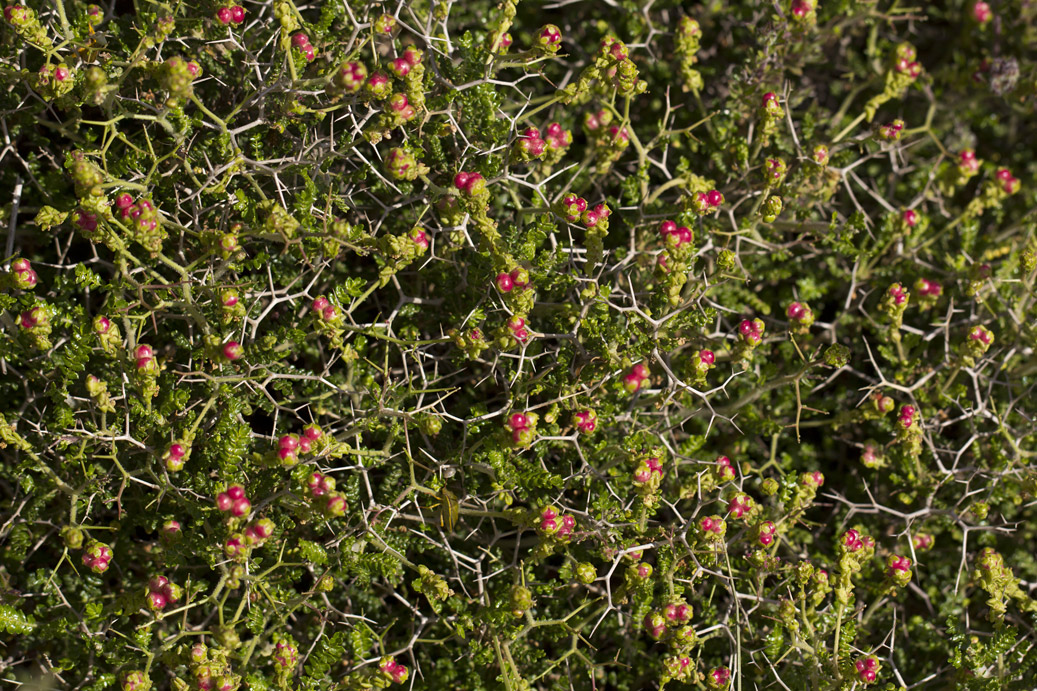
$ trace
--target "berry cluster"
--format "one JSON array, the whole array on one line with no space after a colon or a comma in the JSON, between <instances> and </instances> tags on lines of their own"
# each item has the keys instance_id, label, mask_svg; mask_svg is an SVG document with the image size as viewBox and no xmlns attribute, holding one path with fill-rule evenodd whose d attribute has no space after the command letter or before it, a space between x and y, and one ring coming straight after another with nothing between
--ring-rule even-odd
<instances>
[{"instance_id":1,"label":"berry cluster","mask_svg":"<svg viewBox=\"0 0 1037 691\"><path fill-rule=\"evenodd\" d=\"M91 541L85 549L82 558L83 564L89 568L94 574L101 574L108 570L111 561L114 555L112 550L109 546L97 541Z\"/></svg>"},{"instance_id":2,"label":"berry cluster","mask_svg":"<svg viewBox=\"0 0 1037 691\"><path fill-rule=\"evenodd\" d=\"M387 682L402 684L406 682L409 677L409 671L407 667L397 662L391 657L383 657L379 664L379 669Z\"/></svg>"},{"instance_id":3,"label":"berry cluster","mask_svg":"<svg viewBox=\"0 0 1037 691\"><path fill-rule=\"evenodd\" d=\"M546 507L539 512L535 528L539 535L561 541L566 541L570 539L576 526L576 520L571 514L564 514L554 507Z\"/></svg>"},{"instance_id":4,"label":"berry cluster","mask_svg":"<svg viewBox=\"0 0 1037 691\"><path fill-rule=\"evenodd\" d=\"M747 319L740 322L738 329L739 335L744 345L750 348L758 346L762 341L762 336L765 329L765 324L761 319L756 318L751 320Z\"/></svg>"},{"instance_id":5,"label":"berry cluster","mask_svg":"<svg viewBox=\"0 0 1037 691\"><path fill-rule=\"evenodd\" d=\"M693 240L693 233L687 226L678 226L673 220L665 220L660 225L659 232L668 248L674 250L679 248L686 244L690 244Z\"/></svg>"},{"instance_id":6,"label":"berry cluster","mask_svg":"<svg viewBox=\"0 0 1037 691\"><path fill-rule=\"evenodd\" d=\"M657 488L664 474L662 460L657 457L648 457L639 461L637 466L634 471L633 476L635 483L642 487Z\"/></svg>"},{"instance_id":7,"label":"berry cluster","mask_svg":"<svg viewBox=\"0 0 1037 691\"><path fill-rule=\"evenodd\" d=\"M574 413L574 424L577 430L584 434L589 434L595 431L597 427L597 413L592 409L586 409Z\"/></svg>"},{"instance_id":8,"label":"berry cluster","mask_svg":"<svg viewBox=\"0 0 1037 691\"><path fill-rule=\"evenodd\" d=\"M505 426L505 430L509 433L512 443L519 447L528 447L532 442L536 435L536 427L539 417L534 413L514 413L508 417Z\"/></svg>"},{"instance_id":9,"label":"berry cluster","mask_svg":"<svg viewBox=\"0 0 1037 691\"><path fill-rule=\"evenodd\" d=\"M501 272L496 277L496 284L499 290L503 293L508 293L513 290L522 291L529 287L531 281L529 273L527 269L521 267L517 267L509 272Z\"/></svg>"},{"instance_id":10,"label":"berry cluster","mask_svg":"<svg viewBox=\"0 0 1037 691\"><path fill-rule=\"evenodd\" d=\"M163 576L153 576L148 583L148 591L146 597L146 605L153 611L158 612L162 610L169 604L174 604L178 602L183 593L183 589Z\"/></svg>"},{"instance_id":11,"label":"berry cluster","mask_svg":"<svg viewBox=\"0 0 1037 691\"><path fill-rule=\"evenodd\" d=\"M305 426L301 435L291 434L282 435L278 439L276 454L277 462L286 467L291 467L297 464L299 460L299 456L308 454L315 450L317 445L324 439L324 434L319 426L313 424Z\"/></svg>"},{"instance_id":12,"label":"berry cluster","mask_svg":"<svg viewBox=\"0 0 1037 691\"><path fill-rule=\"evenodd\" d=\"M624 389L629 393L635 393L644 387L645 383L649 380L651 372L645 363L639 363L634 365L628 373L623 377L622 384Z\"/></svg>"},{"instance_id":13,"label":"berry cluster","mask_svg":"<svg viewBox=\"0 0 1037 691\"><path fill-rule=\"evenodd\" d=\"M879 661L876 656L872 655L867 657L859 659L853 664L856 670L860 681L865 684L869 684L875 681L880 667Z\"/></svg>"},{"instance_id":14,"label":"berry cluster","mask_svg":"<svg viewBox=\"0 0 1037 691\"><path fill-rule=\"evenodd\" d=\"M13 259L10 265L10 269L12 276L13 287L23 290L29 290L34 289L38 281L38 276L28 260L23 258Z\"/></svg>"},{"instance_id":15,"label":"berry cluster","mask_svg":"<svg viewBox=\"0 0 1037 691\"><path fill-rule=\"evenodd\" d=\"M160 252L162 243L167 236L155 207L148 199L135 200L130 194L124 193L117 196L115 200L115 206L119 212L119 216L130 223L134 239L152 253Z\"/></svg>"},{"instance_id":16,"label":"berry cluster","mask_svg":"<svg viewBox=\"0 0 1037 691\"><path fill-rule=\"evenodd\" d=\"M234 5L224 6L217 10L217 17L220 22L225 25L232 24L239 24L243 23L245 16L245 10L241 5Z\"/></svg>"},{"instance_id":17,"label":"berry cluster","mask_svg":"<svg viewBox=\"0 0 1037 691\"><path fill-rule=\"evenodd\" d=\"M299 32L292 35L291 39L291 43L293 47L301 51L307 62L313 62L316 56L316 52L307 34L302 32Z\"/></svg>"}]
</instances>

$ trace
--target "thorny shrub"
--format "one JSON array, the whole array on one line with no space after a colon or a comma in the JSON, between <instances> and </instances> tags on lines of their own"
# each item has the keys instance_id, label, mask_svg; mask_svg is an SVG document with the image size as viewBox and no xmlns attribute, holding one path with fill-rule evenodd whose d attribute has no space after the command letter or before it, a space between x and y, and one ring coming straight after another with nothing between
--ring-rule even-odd
<instances>
[{"instance_id":1,"label":"thorny shrub","mask_svg":"<svg viewBox=\"0 0 1037 691\"><path fill-rule=\"evenodd\" d=\"M1036 4L1027 1L922 3L838 0L747 3L466 1L263 3L37 0L5 6L0 65L5 251L2 300L0 674L4 683L93 691L423 688L434 689L856 688L1031 689L1037 676L1034 376Z\"/></svg>"}]
</instances>

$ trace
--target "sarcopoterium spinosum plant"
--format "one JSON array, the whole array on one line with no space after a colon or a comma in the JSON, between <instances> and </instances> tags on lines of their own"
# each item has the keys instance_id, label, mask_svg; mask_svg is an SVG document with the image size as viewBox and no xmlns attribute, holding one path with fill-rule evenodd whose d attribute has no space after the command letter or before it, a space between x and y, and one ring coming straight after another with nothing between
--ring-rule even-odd
<instances>
[{"instance_id":1,"label":"sarcopoterium spinosum plant","mask_svg":"<svg viewBox=\"0 0 1037 691\"><path fill-rule=\"evenodd\" d=\"M107 3L32 0L5 5L0 33L0 193L5 251L0 269L0 680L10 687L133 691L770 689L1033 689L1037 681L1035 376L1037 5L1019 0L904 5L890 0L781 0L775 3L416 1Z\"/></svg>"}]
</instances>

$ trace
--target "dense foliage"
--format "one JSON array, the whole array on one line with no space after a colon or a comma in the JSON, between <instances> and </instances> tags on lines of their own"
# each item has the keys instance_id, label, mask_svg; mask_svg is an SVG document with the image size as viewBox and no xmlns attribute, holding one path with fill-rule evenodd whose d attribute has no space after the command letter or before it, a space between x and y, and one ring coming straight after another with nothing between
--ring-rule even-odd
<instances>
[{"instance_id":1,"label":"dense foliage","mask_svg":"<svg viewBox=\"0 0 1037 691\"><path fill-rule=\"evenodd\" d=\"M1037 501L1035 376L1037 4L1027 1L902 4L898 0L705 3L627 0L265 3L33 0L5 7L0 36L0 187L6 243L0 297L0 681L36 689L596 689L1033 689L1037 678Z\"/></svg>"}]
</instances>

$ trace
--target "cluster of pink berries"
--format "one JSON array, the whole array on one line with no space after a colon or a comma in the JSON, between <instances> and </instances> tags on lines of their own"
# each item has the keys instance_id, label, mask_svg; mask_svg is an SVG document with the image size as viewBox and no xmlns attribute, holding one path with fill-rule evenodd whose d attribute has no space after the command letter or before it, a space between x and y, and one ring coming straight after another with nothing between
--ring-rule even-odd
<instances>
[{"instance_id":1,"label":"cluster of pink berries","mask_svg":"<svg viewBox=\"0 0 1037 691\"><path fill-rule=\"evenodd\" d=\"M885 395L880 391L876 390L871 395L870 399L875 409L878 413L883 415L893 410L895 406L895 401L890 397Z\"/></svg>"},{"instance_id":2,"label":"cluster of pink berries","mask_svg":"<svg viewBox=\"0 0 1037 691\"><path fill-rule=\"evenodd\" d=\"M243 354L243 348L237 341L231 340L222 345L220 352L223 358L229 361L235 361L241 358Z\"/></svg>"},{"instance_id":3,"label":"cluster of pink berries","mask_svg":"<svg viewBox=\"0 0 1037 691\"><path fill-rule=\"evenodd\" d=\"M738 493L731 498L728 503L728 512L733 518L740 519L750 512L754 508L755 504L751 497L743 493Z\"/></svg>"},{"instance_id":4,"label":"cluster of pink berries","mask_svg":"<svg viewBox=\"0 0 1037 691\"><path fill-rule=\"evenodd\" d=\"M307 62L313 62L315 58L316 54L315 50L310 41L307 34L302 32L297 32L292 36L291 41L293 46L301 50L305 56Z\"/></svg>"},{"instance_id":5,"label":"cluster of pink berries","mask_svg":"<svg viewBox=\"0 0 1037 691\"><path fill-rule=\"evenodd\" d=\"M913 425L917 418L917 411L915 407L911 405L903 405L900 410L898 416L898 422L904 429L908 429Z\"/></svg>"},{"instance_id":6,"label":"cluster of pink berries","mask_svg":"<svg viewBox=\"0 0 1037 691\"><path fill-rule=\"evenodd\" d=\"M909 294L905 288L900 283L894 283L889 287L888 294L894 304L899 306L905 304L908 298Z\"/></svg>"},{"instance_id":7,"label":"cluster of pink berries","mask_svg":"<svg viewBox=\"0 0 1037 691\"><path fill-rule=\"evenodd\" d=\"M874 547L874 539L867 535L863 535L854 529L849 529L843 534L842 544L848 552L853 553L865 548Z\"/></svg>"},{"instance_id":8,"label":"cluster of pink berries","mask_svg":"<svg viewBox=\"0 0 1037 691\"><path fill-rule=\"evenodd\" d=\"M17 324L22 328L28 330L38 327L48 326L50 317L47 309L41 306L38 306L22 312L18 317Z\"/></svg>"},{"instance_id":9,"label":"cluster of pink berries","mask_svg":"<svg viewBox=\"0 0 1037 691\"><path fill-rule=\"evenodd\" d=\"M942 284L932 279L920 278L914 283L914 288L916 292L920 297L934 300L942 295Z\"/></svg>"},{"instance_id":10,"label":"cluster of pink berries","mask_svg":"<svg viewBox=\"0 0 1037 691\"><path fill-rule=\"evenodd\" d=\"M379 669L385 677L387 681L400 684L406 682L409 677L409 671L407 667L397 662L391 657L386 656L380 662Z\"/></svg>"},{"instance_id":11,"label":"cluster of pink berries","mask_svg":"<svg viewBox=\"0 0 1037 691\"><path fill-rule=\"evenodd\" d=\"M521 157L527 160L540 157L544 152L546 148L546 142L541 138L539 129L535 127L527 127L519 136L515 144L516 153Z\"/></svg>"},{"instance_id":12,"label":"cluster of pink berries","mask_svg":"<svg viewBox=\"0 0 1037 691\"><path fill-rule=\"evenodd\" d=\"M533 127L528 127L520 134L515 144L516 153L525 160L529 160L541 157L545 151L557 152L566 149L572 142L572 134L556 122L552 122L547 127L542 137L539 128Z\"/></svg>"},{"instance_id":13,"label":"cluster of pink berries","mask_svg":"<svg viewBox=\"0 0 1037 691\"><path fill-rule=\"evenodd\" d=\"M278 440L277 458L283 466L294 466L298 461L300 455L308 454L313 450L314 444L323 438L323 432L319 426L312 424L304 427L302 435L290 434L281 435Z\"/></svg>"},{"instance_id":14,"label":"cluster of pink berries","mask_svg":"<svg viewBox=\"0 0 1037 691\"><path fill-rule=\"evenodd\" d=\"M225 491L218 493L215 500L217 508L222 512L230 512L232 516L239 518L247 517L251 511L251 502L247 497L243 487L239 485L232 485Z\"/></svg>"},{"instance_id":15,"label":"cluster of pink berries","mask_svg":"<svg viewBox=\"0 0 1037 691\"><path fill-rule=\"evenodd\" d=\"M576 520L572 515L566 514L562 514L556 509L552 507L548 507L543 509L539 515L536 527L537 532L542 536L547 537L552 537L562 540L568 539L571 535L576 525Z\"/></svg>"},{"instance_id":16,"label":"cluster of pink berries","mask_svg":"<svg viewBox=\"0 0 1037 691\"><path fill-rule=\"evenodd\" d=\"M85 548L82 558L83 564L89 568L94 574L101 574L108 570L110 563L113 558L113 551L109 546L97 541L93 541Z\"/></svg>"},{"instance_id":17,"label":"cluster of pink berries","mask_svg":"<svg viewBox=\"0 0 1037 691\"><path fill-rule=\"evenodd\" d=\"M756 529L757 533L757 539L760 544L765 547L770 546L774 541L777 528L775 524L771 521L764 521L758 525Z\"/></svg>"},{"instance_id":18,"label":"cluster of pink berries","mask_svg":"<svg viewBox=\"0 0 1037 691\"><path fill-rule=\"evenodd\" d=\"M256 521L245 528L244 533L234 533L224 542L224 552L229 559L243 559L252 547L260 545L272 536L275 528L273 521L267 518Z\"/></svg>"},{"instance_id":19,"label":"cluster of pink berries","mask_svg":"<svg viewBox=\"0 0 1037 691\"><path fill-rule=\"evenodd\" d=\"M980 25L984 25L990 22L993 17L993 13L988 3L980 0L973 4L971 10L973 19Z\"/></svg>"},{"instance_id":20,"label":"cluster of pink berries","mask_svg":"<svg viewBox=\"0 0 1037 691\"><path fill-rule=\"evenodd\" d=\"M47 64L41 67L38 72L42 81L46 81L52 78L57 82L65 82L71 75L69 69L62 65L55 66Z\"/></svg>"},{"instance_id":21,"label":"cluster of pink berries","mask_svg":"<svg viewBox=\"0 0 1037 691\"><path fill-rule=\"evenodd\" d=\"M559 27L553 24L546 24L537 32L537 46L543 50L552 53L557 52L562 41L562 35Z\"/></svg>"},{"instance_id":22,"label":"cluster of pink berries","mask_svg":"<svg viewBox=\"0 0 1037 691\"><path fill-rule=\"evenodd\" d=\"M544 133L546 140L548 149L562 150L568 147L572 142L572 132L564 129L559 122L553 122L548 124Z\"/></svg>"},{"instance_id":23,"label":"cluster of pink berries","mask_svg":"<svg viewBox=\"0 0 1037 691\"><path fill-rule=\"evenodd\" d=\"M516 445L524 447L529 445L533 440L536 434L535 429L536 419L533 414L521 413L513 413L506 422L505 427L510 433L513 441Z\"/></svg>"},{"instance_id":24,"label":"cluster of pink berries","mask_svg":"<svg viewBox=\"0 0 1037 691\"><path fill-rule=\"evenodd\" d=\"M723 483L733 481L736 476L736 471L730 459L725 455L721 455L716 460L716 473L718 482Z\"/></svg>"},{"instance_id":25,"label":"cluster of pink berries","mask_svg":"<svg viewBox=\"0 0 1037 691\"><path fill-rule=\"evenodd\" d=\"M904 43L898 46L896 53L896 61L894 65L896 72L907 75L913 79L917 78L922 73L922 66L916 60L916 49L908 43Z\"/></svg>"},{"instance_id":26,"label":"cluster of pink berries","mask_svg":"<svg viewBox=\"0 0 1037 691\"><path fill-rule=\"evenodd\" d=\"M634 365L628 373L623 378L623 387L629 393L634 393L641 389L650 376L650 369L643 363L639 363Z\"/></svg>"},{"instance_id":27,"label":"cluster of pink berries","mask_svg":"<svg viewBox=\"0 0 1037 691\"><path fill-rule=\"evenodd\" d=\"M668 248L672 249L676 249L693 241L693 234L691 230L684 226L678 227L675 221L669 220L665 220L660 225L659 232Z\"/></svg>"},{"instance_id":28,"label":"cluster of pink berries","mask_svg":"<svg viewBox=\"0 0 1037 691\"><path fill-rule=\"evenodd\" d=\"M141 344L134 351L134 356L138 373L143 374L156 372L158 369L158 365L154 355L154 351L149 345Z\"/></svg>"},{"instance_id":29,"label":"cluster of pink berries","mask_svg":"<svg viewBox=\"0 0 1037 691\"><path fill-rule=\"evenodd\" d=\"M823 473L819 471L804 472L799 479L802 486L817 489L823 486L825 479Z\"/></svg>"},{"instance_id":30,"label":"cluster of pink berries","mask_svg":"<svg viewBox=\"0 0 1037 691\"><path fill-rule=\"evenodd\" d=\"M820 144L814 147L812 154L815 162L816 163L821 166L827 166L830 159L830 150L826 145Z\"/></svg>"},{"instance_id":31,"label":"cluster of pink berries","mask_svg":"<svg viewBox=\"0 0 1037 691\"><path fill-rule=\"evenodd\" d=\"M1018 178L1014 177L1009 169L1005 168L1001 168L996 171L996 176L998 180L1002 185L1004 192L1009 195L1013 194L1019 190L1021 184Z\"/></svg>"},{"instance_id":32,"label":"cluster of pink berries","mask_svg":"<svg viewBox=\"0 0 1037 691\"><path fill-rule=\"evenodd\" d=\"M402 79L408 75L413 68L421 64L423 57L423 52L419 49L410 45L404 52L402 56L396 58L389 64L388 69L398 78Z\"/></svg>"},{"instance_id":33,"label":"cluster of pink berries","mask_svg":"<svg viewBox=\"0 0 1037 691\"><path fill-rule=\"evenodd\" d=\"M701 519L699 525L702 531L707 535L711 534L719 537L724 535L726 531L726 522L718 516L709 516Z\"/></svg>"},{"instance_id":34,"label":"cluster of pink berries","mask_svg":"<svg viewBox=\"0 0 1037 691\"><path fill-rule=\"evenodd\" d=\"M668 678L683 682L691 679L694 667L691 658L687 656L673 656L664 658L663 663L665 671L664 679Z\"/></svg>"},{"instance_id":35,"label":"cluster of pink berries","mask_svg":"<svg viewBox=\"0 0 1037 691\"><path fill-rule=\"evenodd\" d=\"M933 535L926 533L918 533L913 536L912 541L913 546L916 551L925 551L931 549L935 541L935 539Z\"/></svg>"},{"instance_id":36,"label":"cluster of pink berries","mask_svg":"<svg viewBox=\"0 0 1037 691\"><path fill-rule=\"evenodd\" d=\"M530 276L528 270L518 267L509 272L502 272L496 276L496 282L497 286L501 292L506 293L513 291L511 290L524 291L530 284Z\"/></svg>"},{"instance_id":37,"label":"cluster of pink berries","mask_svg":"<svg viewBox=\"0 0 1037 691\"><path fill-rule=\"evenodd\" d=\"M311 311L321 320L325 322L329 322L335 319L339 315L336 308L325 296L320 296L311 302Z\"/></svg>"},{"instance_id":38,"label":"cluster of pink berries","mask_svg":"<svg viewBox=\"0 0 1037 691\"><path fill-rule=\"evenodd\" d=\"M291 640L279 640L275 646L275 652L273 656L276 665L283 670L294 670L298 663L299 659L299 654L297 646Z\"/></svg>"},{"instance_id":39,"label":"cluster of pink berries","mask_svg":"<svg viewBox=\"0 0 1037 691\"><path fill-rule=\"evenodd\" d=\"M154 611L161 611L168 605L178 602L182 594L182 587L172 583L165 576L155 576L149 580L146 601L148 607Z\"/></svg>"},{"instance_id":40,"label":"cluster of pink berries","mask_svg":"<svg viewBox=\"0 0 1037 691\"><path fill-rule=\"evenodd\" d=\"M178 472L184 468L188 454L188 448L179 443L171 443L163 456L168 472Z\"/></svg>"},{"instance_id":41,"label":"cluster of pink berries","mask_svg":"<svg viewBox=\"0 0 1037 691\"><path fill-rule=\"evenodd\" d=\"M529 331L526 327L526 322L524 318L518 315L514 315L507 321L507 327L511 333L512 337L521 344L526 343L530 337Z\"/></svg>"},{"instance_id":42,"label":"cluster of pink berries","mask_svg":"<svg viewBox=\"0 0 1037 691\"><path fill-rule=\"evenodd\" d=\"M693 203L693 207L698 214L703 215L716 211L724 201L724 195L719 191L714 189L707 192L700 192L695 195Z\"/></svg>"},{"instance_id":43,"label":"cluster of pink berries","mask_svg":"<svg viewBox=\"0 0 1037 691\"><path fill-rule=\"evenodd\" d=\"M340 517L344 515L347 508L347 503L344 495L335 491L336 485L334 478L315 471L311 476L308 485L310 496L327 515L334 517Z\"/></svg>"},{"instance_id":44,"label":"cluster of pink berries","mask_svg":"<svg viewBox=\"0 0 1037 691\"><path fill-rule=\"evenodd\" d=\"M18 258L11 262L11 272L13 273L14 283L17 288L24 290L29 290L35 287L38 281L38 277L36 273L33 269L29 261L23 258Z\"/></svg>"},{"instance_id":45,"label":"cluster of pink berries","mask_svg":"<svg viewBox=\"0 0 1037 691\"><path fill-rule=\"evenodd\" d=\"M977 341L985 346L989 346L993 343L994 337L992 332L981 325L977 325L971 329L968 336L969 340Z\"/></svg>"},{"instance_id":46,"label":"cluster of pink berries","mask_svg":"<svg viewBox=\"0 0 1037 691\"><path fill-rule=\"evenodd\" d=\"M575 419L575 426L578 431L585 434L589 434L595 431L597 424L597 417L596 412L592 409L586 409L576 413L574 417Z\"/></svg>"},{"instance_id":47,"label":"cluster of pink berries","mask_svg":"<svg viewBox=\"0 0 1037 691\"><path fill-rule=\"evenodd\" d=\"M486 189L486 182L482 175L476 172L468 172L460 171L454 177L454 187L466 195L472 197L477 196Z\"/></svg>"},{"instance_id":48,"label":"cluster of pink berries","mask_svg":"<svg viewBox=\"0 0 1037 691\"><path fill-rule=\"evenodd\" d=\"M712 350L706 349L702 349L692 356L692 366L698 378L704 380L706 375L715 365L716 356Z\"/></svg>"},{"instance_id":49,"label":"cluster of pink berries","mask_svg":"<svg viewBox=\"0 0 1037 691\"><path fill-rule=\"evenodd\" d=\"M876 680L878 670L880 666L877 657L873 656L860 659L855 662L855 668L858 674L860 681L866 684L870 684Z\"/></svg>"},{"instance_id":50,"label":"cluster of pink berries","mask_svg":"<svg viewBox=\"0 0 1037 691\"><path fill-rule=\"evenodd\" d=\"M593 228L601 221L609 218L611 211L606 204L602 203L595 207L591 208L586 200L571 193L562 198L557 209L561 216L571 223L581 222L589 228Z\"/></svg>"},{"instance_id":51,"label":"cluster of pink berries","mask_svg":"<svg viewBox=\"0 0 1037 691\"><path fill-rule=\"evenodd\" d=\"M661 460L657 457L649 457L640 461L634 472L633 477L635 482L640 485L646 485L662 479L664 473Z\"/></svg>"},{"instance_id":52,"label":"cluster of pink berries","mask_svg":"<svg viewBox=\"0 0 1037 691\"><path fill-rule=\"evenodd\" d=\"M98 219L97 215L83 209L77 209L72 215L73 222L78 229L86 235L89 236L97 230L98 223Z\"/></svg>"},{"instance_id":53,"label":"cluster of pink berries","mask_svg":"<svg viewBox=\"0 0 1037 691\"><path fill-rule=\"evenodd\" d=\"M800 21L806 20L810 15L816 9L816 5L813 0L793 0L791 7L791 12L794 18Z\"/></svg>"},{"instance_id":54,"label":"cluster of pink berries","mask_svg":"<svg viewBox=\"0 0 1037 691\"><path fill-rule=\"evenodd\" d=\"M124 193L116 196L115 205L123 219L132 219L138 232L146 233L155 231L158 224L158 215L152 203L146 199L134 200L130 194Z\"/></svg>"},{"instance_id":55,"label":"cluster of pink berries","mask_svg":"<svg viewBox=\"0 0 1037 691\"><path fill-rule=\"evenodd\" d=\"M384 72L380 71L376 71L367 78L365 86L369 94L376 99L381 99L386 97L391 91L391 84L389 76ZM361 73L359 68L364 68L356 63L348 63L340 71L345 88L349 91L353 91L352 85L357 76ZM366 74L366 67L362 70Z\"/></svg>"},{"instance_id":56,"label":"cluster of pink berries","mask_svg":"<svg viewBox=\"0 0 1037 691\"><path fill-rule=\"evenodd\" d=\"M880 126L878 132L880 138L886 141L892 142L897 141L900 139L905 123L902 119L896 119L891 123Z\"/></svg>"},{"instance_id":57,"label":"cluster of pink berries","mask_svg":"<svg viewBox=\"0 0 1037 691\"><path fill-rule=\"evenodd\" d=\"M899 572L903 573L911 570L912 562L909 557L903 556L891 555L888 560L887 568L891 576L896 572Z\"/></svg>"},{"instance_id":58,"label":"cluster of pink berries","mask_svg":"<svg viewBox=\"0 0 1037 691\"><path fill-rule=\"evenodd\" d=\"M708 682L711 687L717 689L727 688L730 683L731 677L731 672L729 668L725 667L719 667L712 670L708 676Z\"/></svg>"},{"instance_id":59,"label":"cluster of pink berries","mask_svg":"<svg viewBox=\"0 0 1037 691\"><path fill-rule=\"evenodd\" d=\"M343 63L335 72L333 78L333 84L335 92L355 93L361 89L366 83L370 84L367 68L361 63L351 62ZM381 79L384 80L384 84L388 85L388 77L380 73L375 73L381 75Z\"/></svg>"},{"instance_id":60,"label":"cluster of pink berries","mask_svg":"<svg viewBox=\"0 0 1037 691\"><path fill-rule=\"evenodd\" d=\"M692 608L684 602L667 604L662 611L665 618L672 623L685 623L689 621L693 614Z\"/></svg>"},{"instance_id":61,"label":"cluster of pink berries","mask_svg":"<svg viewBox=\"0 0 1037 691\"><path fill-rule=\"evenodd\" d=\"M392 15L388 14L382 14L373 23L374 30L378 33L388 35L392 33L396 26L397 22L396 18Z\"/></svg>"},{"instance_id":62,"label":"cluster of pink berries","mask_svg":"<svg viewBox=\"0 0 1037 691\"><path fill-rule=\"evenodd\" d=\"M416 113L415 109L410 105L406 94L400 93L395 93L389 100L389 108L398 115L401 120L408 121L412 119Z\"/></svg>"},{"instance_id":63,"label":"cluster of pink berries","mask_svg":"<svg viewBox=\"0 0 1037 691\"><path fill-rule=\"evenodd\" d=\"M970 176L978 172L979 168L979 161L976 157L975 153L973 149L965 149L959 153L959 162L958 166L959 170L963 175Z\"/></svg>"},{"instance_id":64,"label":"cluster of pink berries","mask_svg":"<svg viewBox=\"0 0 1037 691\"><path fill-rule=\"evenodd\" d=\"M864 466L868 468L876 468L880 466L882 459L882 452L877 444L869 442L864 445L861 455L861 461Z\"/></svg>"},{"instance_id":65,"label":"cluster of pink berries","mask_svg":"<svg viewBox=\"0 0 1037 691\"><path fill-rule=\"evenodd\" d=\"M741 338L744 343L752 347L758 346L762 341L762 335L765 329L764 323L761 319L757 318L752 320L746 319L740 322L738 329Z\"/></svg>"},{"instance_id":66,"label":"cluster of pink berries","mask_svg":"<svg viewBox=\"0 0 1037 691\"><path fill-rule=\"evenodd\" d=\"M777 158L767 158L764 164L764 178L767 185L771 186L775 186L781 183L787 172L787 164L783 159Z\"/></svg>"},{"instance_id":67,"label":"cluster of pink berries","mask_svg":"<svg viewBox=\"0 0 1037 691\"><path fill-rule=\"evenodd\" d=\"M778 96L773 92L766 92L762 98L762 108L765 115L771 118L780 118L784 113L780 105Z\"/></svg>"},{"instance_id":68,"label":"cluster of pink berries","mask_svg":"<svg viewBox=\"0 0 1037 691\"><path fill-rule=\"evenodd\" d=\"M232 23L236 24L240 24L244 21L245 11L243 7L239 5L223 6L217 12L217 18L222 24L227 25Z\"/></svg>"},{"instance_id":69,"label":"cluster of pink berries","mask_svg":"<svg viewBox=\"0 0 1037 691\"><path fill-rule=\"evenodd\" d=\"M793 322L802 327L808 327L814 323L814 316L811 309L806 304L798 302L791 302L787 308L786 313L789 319Z\"/></svg>"},{"instance_id":70,"label":"cluster of pink berries","mask_svg":"<svg viewBox=\"0 0 1037 691\"><path fill-rule=\"evenodd\" d=\"M422 254L428 250L430 243L428 235L425 230L419 227L415 227L409 232L408 237L415 245L419 254Z\"/></svg>"},{"instance_id":71,"label":"cluster of pink berries","mask_svg":"<svg viewBox=\"0 0 1037 691\"><path fill-rule=\"evenodd\" d=\"M560 213L568 222L573 223L579 222L583 213L587 211L588 203L585 199L571 193L564 196L560 202Z\"/></svg>"}]
</instances>

